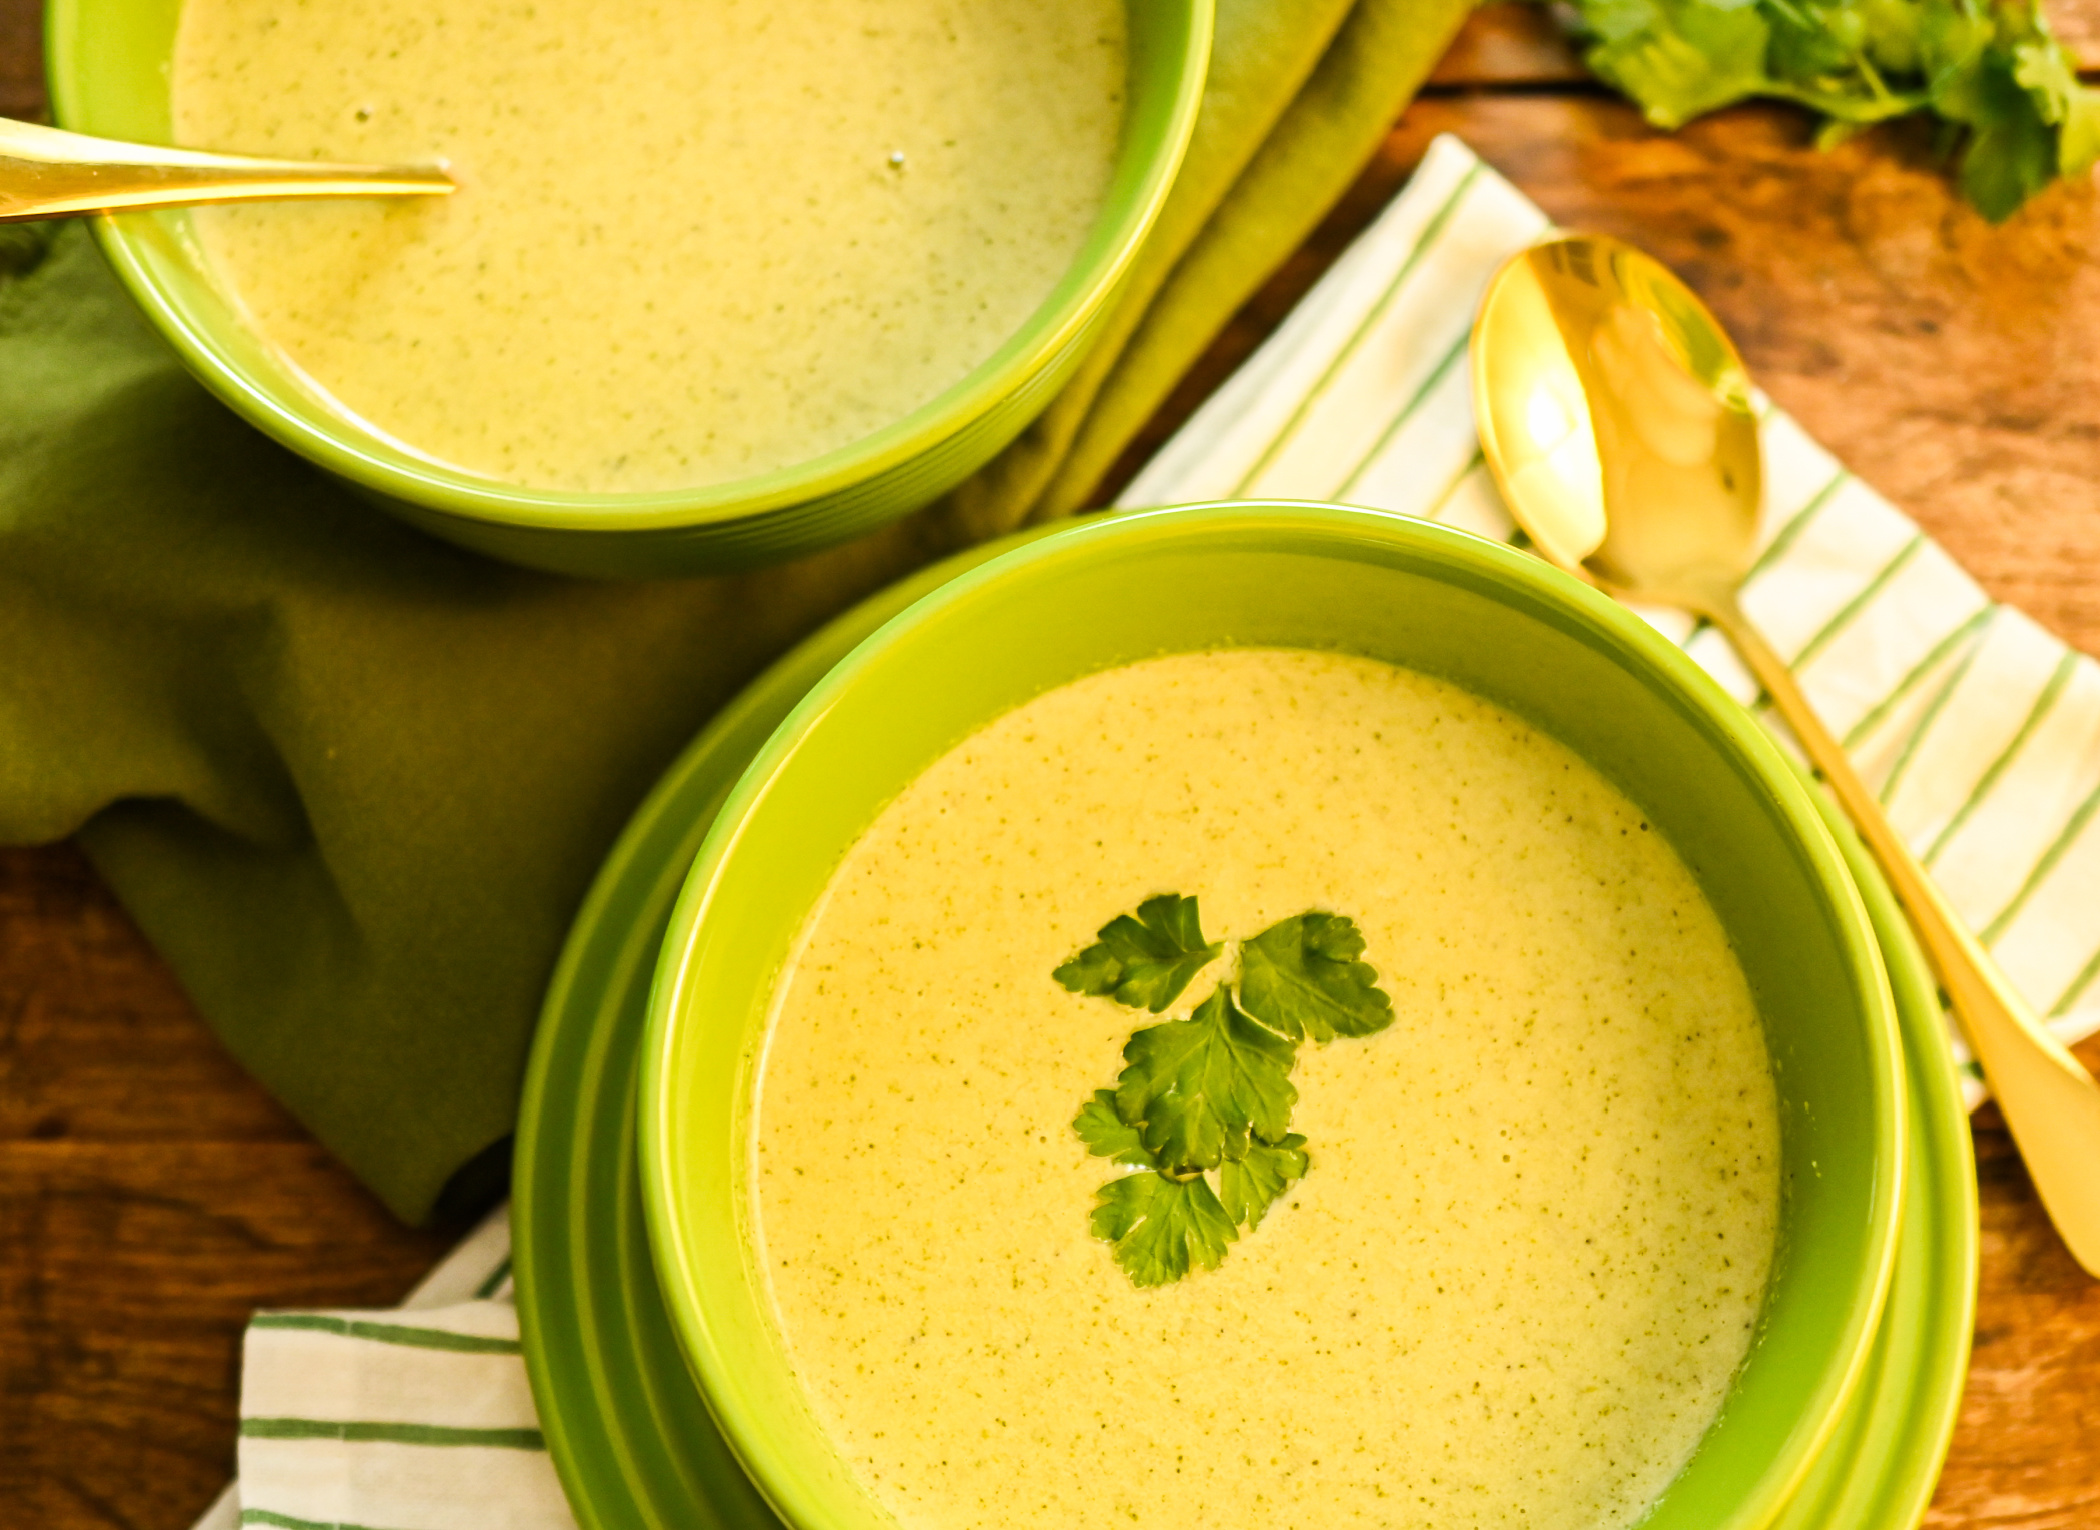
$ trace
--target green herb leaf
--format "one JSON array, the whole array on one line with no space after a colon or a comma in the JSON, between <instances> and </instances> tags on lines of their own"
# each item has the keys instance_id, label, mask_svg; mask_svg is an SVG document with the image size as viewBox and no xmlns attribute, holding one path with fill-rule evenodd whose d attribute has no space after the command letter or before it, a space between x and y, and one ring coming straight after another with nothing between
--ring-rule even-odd
<instances>
[{"instance_id":1,"label":"green herb leaf","mask_svg":"<svg viewBox=\"0 0 2100 1530\"><path fill-rule=\"evenodd\" d=\"M1671 130L1698 116L1764 90L1770 83L1763 64L1770 41L1770 25L1756 6L1715 4L1707 0L1594 0L1577 8L1598 34L1598 42L1584 55L1587 65L1602 78L1633 98L1654 125Z\"/></svg>"},{"instance_id":2,"label":"green herb leaf","mask_svg":"<svg viewBox=\"0 0 2100 1530\"><path fill-rule=\"evenodd\" d=\"M1392 1001L1377 985L1377 970L1359 959L1366 945L1354 922L1345 916L1311 911L1275 924L1241 948L1240 1004L1259 1021L1294 1041L1309 1037L1322 1044L1339 1036L1362 1037L1385 1029L1393 1019Z\"/></svg>"},{"instance_id":3,"label":"green herb leaf","mask_svg":"<svg viewBox=\"0 0 2100 1530\"><path fill-rule=\"evenodd\" d=\"M1128 1006L1162 1012L1184 991L1195 976L1221 953L1222 944L1205 942L1200 926L1196 899L1166 893L1141 903L1135 916L1121 915L1098 930L1098 940L1056 969L1052 976L1068 990L1092 996L1109 996Z\"/></svg>"},{"instance_id":4,"label":"green herb leaf","mask_svg":"<svg viewBox=\"0 0 2100 1530\"><path fill-rule=\"evenodd\" d=\"M1968 125L1970 132L1960 159L1958 180L1965 195L1988 220L2001 221L2056 177L2056 132L2045 119L2033 95L2018 82L2013 55L1993 49L1956 71L1936 94L1935 103L1943 115Z\"/></svg>"},{"instance_id":5,"label":"green herb leaf","mask_svg":"<svg viewBox=\"0 0 2100 1530\"><path fill-rule=\"evenodd\" d=\"M1291 1183L1305 1176L1310 1164L1304 1136L1291 1133L1275 1144L1252 1140L1245 1158L1225 1161L1220 1170L1220 1198L1225 1214L1235 1226L1245 1225L1250 1231L1257 1227L1270 1206L1285 1193Z\"/></svg>"},{"instance_id":6,"label":"green herb leaf","mask_svg":"<svg viewBox=\"0 0 2100 1530\"><path fill-rule=\"evenodd\" d=\"M1221 983L1184 1019L1142 1027L1125 1044L1117 1089L1094 1091L1071 1123L1090 1154L1139 1169L1100 1186L1089 1224L1094 1235L1112 1243L1117 1263L1140 1288L1161 1285L1220 1263L1243 1225L1251 1231L1310 1166L1305 1137L1288 1132L1297 1093L1289 1078L1300 1040L1369 1035L1390 1025L1394 1012L1371 967L1360 960L1364 939L1349 918L1312 910L1271 927L1241 949L1240 997ZM1203 939L1194 898L1158 896L1102 928L1100 941L1055 970L1056 981L1071 990L1162 1011L1223 948Z\"/></svg>"},{"instance_id":7,"label":"green herb leaf","mask_svg":"<svg viewBox=\"0 0 2100 1530\"><path fill-rule=\"evenodd\" d=\"M1225 1159L1244 1157L1251 1131L1272 1142L1283 1139L1298 1092L1288 1079L1295 1058L1295 1045L1250 1019L1220 986L1187 1018L1137 1030L1124 1049L1125 1066L1114 1097L1120 1119L1140 1124L1140 1139L1166 1169L1181 1170L1217 1168Z\"/></svg>"},{"instance_id":8,"label":"green herb leaf","mask_svg":"<svg viewBox=\"0 0 2100 1530\"><path fill-rule=\"evenodd\" d=\"M1136 1287L1154 1287L1182 1279L1192 1268L1215 1269L1238 1232L1205 1179L1176 1180L1148 1170L1113 1179L1099 1188L1090 1222L1093 1235L1113 1243L1115 1259Z\"/></svg>"},{"instance_id":9,"label":"green herb leaf","mask_svg":"<svg viewBox=\"0 0 2100 1530\"><path fill-rule=\"evenodd\" d=\"M2059 142L2059 173L2066 178L2089 173L2100 160L2100 91L2082 85L2068 107Z\"/></svg>"},{"instance_id":10,"label":"green herb leaf","mask_svg":"<svg viewBox=\"0 0 2100 1530\"><path fill-rule=\"evenodd\" d=\"M1117 1112L1115 1091L1103 1089L1095 1092L1071 1124L1093 1156L1109 1158L1118 1163L1149 1168L1158 1168L1156 1157L1144 1146L1136 1126L1123 1120Z\"/></svg>"},{"instance_id":11,"label":"green herb leaf","mask_svg":"<svg viewBox=\"0 0 2100 1530\"><path fill-rule=\"evenodd\" d=\"M2068 53L2049 39L2024 42L2013 49L2015 81L2027 91L2044 122L2060 129L2058 144L2058 173L2066 177L2086 173L2100 158L2100 92L2081 84Z\"/></svg>"},{"instance_id":12,"label":"green herb leaf","mask_svg":"<svg viewBox=\"0 0 2100 1530\"><path fill-rule=\"evenodd\" d=\"M1917 0L1857 0L1855 10L1862 24L1864 50L1869 63L1884 76L1909 77L1920 73L1920 33L1926 12Z\"/></svg>"},{"instance_id":13,"label":"green herb leaf","mask_svg":"<svg viewBox=\"0 0 2100 1530\"><path fill-rule=\"evenodd\" d=\"M1595 73L1637 101L1650 122L1668 129L1738 100L1758 96L1796 101L1825 116L1816 141L1831 147L1858 127L1919 111L1935 114L1948 129L1962 191L1989 219L2001 220L2057 177L2084 174L2100 157L2100 95L2077 80L2076 65L2030 0L1673 0L1571 0L1589 44L1584 57Z\"/></svg>"}]
</instances>

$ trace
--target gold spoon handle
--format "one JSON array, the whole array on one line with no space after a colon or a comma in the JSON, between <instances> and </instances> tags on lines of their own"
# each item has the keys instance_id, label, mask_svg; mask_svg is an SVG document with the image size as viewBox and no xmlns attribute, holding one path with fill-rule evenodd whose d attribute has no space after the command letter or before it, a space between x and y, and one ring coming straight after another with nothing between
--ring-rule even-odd
<instances>
[{"instance_id":1,"label":"gold spoon handle","mask_svg":"<svg viewBox=\"0 0 2100 1530\"><path fill-rule=\"evenodd\" d=\"M0 223L144 208L274 198L448 194L457 187L441 168L365 166L230 156L104 140L0 117Z\"/></svg>"},{"instance_id":2,"label":"gold spoon handle","mask_svg":"<svg viewBox=\"0 0 2100 1530\"><path fill-rule=\"evenodd\" d=\"M2073 1255L2088 1272L2100 1276L2100 1088L2078 1061L2039 1023L1894 829L1878 801L1856 774L1843 748L1818 718L1791 672L1729 597L1702 602L1703 612L1732 642L1850 815L1910 917L2030 1171L2045 1207Z\"/></svg>"}]
</instances>

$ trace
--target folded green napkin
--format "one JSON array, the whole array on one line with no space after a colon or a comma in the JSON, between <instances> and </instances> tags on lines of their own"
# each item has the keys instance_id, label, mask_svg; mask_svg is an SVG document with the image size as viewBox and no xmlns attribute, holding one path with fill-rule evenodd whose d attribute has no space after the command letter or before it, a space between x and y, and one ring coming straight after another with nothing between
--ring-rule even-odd
<instances>
[{"instance_id":1,"label":"folded green napkin","mask_svg":"<svg viewBox=\"0 0 2100 1530\"><path fill-rule=\"evenodd\" d=\"M497 566L410 532L243 424L204 393L137 316L80 230L3 230L0 242L0 810L0 842L40 843L74 833L233 1052L405 1219L469 1209L495 1192L539 996L573 910L622 821L678 747L766 661L856 597L959 545L1081 507L1104 470L1218 329L1345 188L1464 17L1468 0L1221 0L1211 79L1187 165L1102 343L1048 413L990 467L941 504L869 538L793 564L735 577L635 585L579 582Z\"/></svg>"}]
</instances>

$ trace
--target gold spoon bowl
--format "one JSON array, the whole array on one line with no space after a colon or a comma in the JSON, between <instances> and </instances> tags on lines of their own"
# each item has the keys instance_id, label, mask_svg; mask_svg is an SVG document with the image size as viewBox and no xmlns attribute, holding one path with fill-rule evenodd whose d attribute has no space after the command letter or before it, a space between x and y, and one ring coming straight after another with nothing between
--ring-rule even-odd
<instances>
[{"instance_id":1,"label":"gold spoon bowl","mask_svg":"<svg viewBox=\"0 0 2100 1530\"><path fill-rule=\"evenodd\" d=\"M1706 619L1731 642L1860 831L1910 919L2017 1142L2043 1203L2075 1259L2100 1277L2100 1086L2044 1027L1950 907L1812 708L1788 667L1743 615L1737 593L1753 562L1762 488L1761 450L1748 375L1728 335L1703 303L1662 264L1620 240L1575 235L1544 242L1507 261L1487 288L1470 342L1474 398L1483 454L1515 520L1549 561L1625 600L1672 606Z\"/></svg>"},{"instance_id":2,"label":"gold spoon bowl","mask_svg":"<svg viewBox=\"0 0 2100 1530\"><path fill-rule=\"evenodd\" d=\"M0 117L0 223L162 207L266 199L450 194L457 185L440 166L391 167L229 156L98 138Z\"/></svg>"}]
</instances>

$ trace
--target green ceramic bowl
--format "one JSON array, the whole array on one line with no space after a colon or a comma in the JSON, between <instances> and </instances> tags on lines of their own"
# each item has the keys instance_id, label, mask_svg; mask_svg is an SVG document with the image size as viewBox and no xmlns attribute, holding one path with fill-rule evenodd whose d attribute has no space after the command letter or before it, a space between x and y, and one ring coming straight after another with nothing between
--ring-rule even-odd
<instances>
[{"instance_id":1,"label":"green ceramic bowl","mask_svg":"<svg viewBox=\"0 0 2100 1530\"><path fill-rule=\"evenodd\" d=\"M641 1063L640 1166L650 1236L674 1330L721 1428L760 1491L797 1530L869 1530L886 1523L812 1419L786 1357L748 1236L747 1131L754 1055L787 950L843 852L895 793L962 737L1034 695L1093 671L1160 653L1238 644L1341 648L1440 675L1515 710L1582 753L1635 800L1693 868L1729 933L1759 999L1782 1109L1783 1229L1757 1337L1720 1417L1643 1530L1749 1530L1770 1525L1802 1481L1855 1389L1890 1281L1905 1138L1895 1013L1864 908L1815 805L1768 738L1680 652L1615 604L1519 552L1427 523L1329 506L1250 504L1146 512L1086 522L1000 556L912 605L854 650L784 721L723 805L672 916L655 983Z\"/></svg>"},{"instance_id":2,"label":"green ceramic bowl","mask_svg":"<svg viewBox=\"0 0 2100 1530\"><path fill-rule=\"evenodd\" d=\"M1109 312L1113 297L1168 194L1194 126L1209 56L1214 0L1131 1L1131 71L1122 144L1104 209L1070 270L1021 329L962 381L898 422L820 458L755 477L686 491L596 495L528 490L432 463L400 449L307 385L246 327L194 238L186 210L97 219L101 247L135 299L205 384L252 423L423 529L491 556L559 572L622 578L691 574L773 562L868 531L934 499L986 462L1047 405L1084 356ZM170 140L169 65L180 0L50 0L46 21L50 90L58 122L77 131L159 144Z\"/></svg>"}]
</instances>

